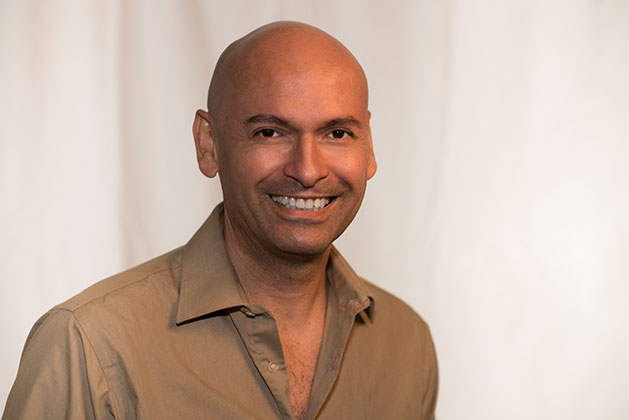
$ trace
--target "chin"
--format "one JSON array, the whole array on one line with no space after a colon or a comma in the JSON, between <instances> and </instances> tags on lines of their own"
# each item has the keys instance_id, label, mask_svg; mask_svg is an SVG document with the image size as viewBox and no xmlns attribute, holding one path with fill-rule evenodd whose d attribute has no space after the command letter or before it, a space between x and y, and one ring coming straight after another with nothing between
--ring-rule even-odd
<instances>
[{"instance_id":1,"label":"chin","mask_svg":"<svg viewBox=\"0 0 629 420\"><path fill-rule=\"evenodd\" d=\"M306 245L302 246L282 247L279 248L282 253L294 257L308 259L317 257L325 253L329 248L332 244L328 244L328 245L324 247L318 246L310 246Z\"/></svg>"},{"instance_id":2,"label":"chin","mask_svg":"<svg viewBox=\"0 0 629 420\"><path fill-rule=\"evenodd\" d=\"M275 247L283 254L294 257L306 259L313 258L321 255L328 251L332 244L332 241L326 240L313 240L309 241L299 240L287 241L285 237L285 240L276 242Z\"/></svg>"}]
</instances>

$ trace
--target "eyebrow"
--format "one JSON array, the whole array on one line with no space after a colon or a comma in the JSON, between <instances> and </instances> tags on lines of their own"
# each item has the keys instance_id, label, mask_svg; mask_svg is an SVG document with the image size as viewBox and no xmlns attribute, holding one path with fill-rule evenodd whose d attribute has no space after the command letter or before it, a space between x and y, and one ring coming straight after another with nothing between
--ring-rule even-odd
<instances>
[{"instance_id":1,"label":"eyebrow","mask_svg":"<svg viewBox=\"0 0 629 420\"><path fill-rule=\"evenodd\" d=\"M265 123L278 125L291 128L294 128L290 123L283 119L274 115L266 114L258 114L246 119L242 124L247 125L261 123ZM353 126L357 128L361 127L360 121L356 118L352 116L344 116L346 117L335 118L324 123L321 128L326 129L341 126Z\"/></svg>"},{"instance_id":2,"label":"eyebrow","mask_svg":"<svg viewBox=\"0 0 629 420\"><path fill-rule=\"evenodd\" d=\"M244 121L245 126L246 125L258 123L269 123L286 126L289 126L288 122L276 116L267 114L260 114L253 116Z\"/></svg>"},{"instance_id":3,"label":"eyebrow","mask_svg":"<svg viewBox=\"0 0 629 420\"><path fill-rule=\"evenodd\" d=\"M336 118L326 122L322 128L331 128L341 126L353 126L357 128L361 128L361 123L357 118L350 116L340 118Z\"/></svg>"}]
</instances>

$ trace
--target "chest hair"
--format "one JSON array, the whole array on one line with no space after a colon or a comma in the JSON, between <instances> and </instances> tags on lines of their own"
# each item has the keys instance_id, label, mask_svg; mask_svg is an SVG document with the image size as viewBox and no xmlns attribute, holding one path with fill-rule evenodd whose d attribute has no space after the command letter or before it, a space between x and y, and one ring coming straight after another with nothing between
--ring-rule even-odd
<instances>
[{"instance_id":1,"label":"chest hair","mask_svg":"<svg viewBox=\"0 0 629 420\"><path fill-rule=\"evenodd\" d=\"M318 359L320 343L320 339L303 341L298 339L294 339L282 344L289 381L289 390L291 407L296 418L300 420L305 419L307 413L309 397Z\"/></svg>"}]
</instances>

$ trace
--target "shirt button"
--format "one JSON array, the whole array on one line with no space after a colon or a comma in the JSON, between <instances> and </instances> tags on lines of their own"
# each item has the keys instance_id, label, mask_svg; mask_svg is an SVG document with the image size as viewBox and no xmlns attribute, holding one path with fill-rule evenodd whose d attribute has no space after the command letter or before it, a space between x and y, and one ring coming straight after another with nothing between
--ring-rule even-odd
<instances>
[{"instance_id":1,"label":"shirt button","mask_svg":"<svg viewBox=\"0 0 629 420\"><path fill-rule=\"evenodd\" d=\"M279 365L279 364L275 362L271 362L270 364L269 362L268 369L269 371L274 372L278 370L280 366Z\"/></svg>"},{"instance_id":2,"label":"shirt button","mask_svg":"<svg viewBox=\"0 0 629 420\"><path fill-rule=\"evenodd\" d=\"M240 308L241 312L243 312L246 316L251 317L255 317L255 314L248 309L248 308L243 306L243 307Z\"/></svg>"}]
</instances>

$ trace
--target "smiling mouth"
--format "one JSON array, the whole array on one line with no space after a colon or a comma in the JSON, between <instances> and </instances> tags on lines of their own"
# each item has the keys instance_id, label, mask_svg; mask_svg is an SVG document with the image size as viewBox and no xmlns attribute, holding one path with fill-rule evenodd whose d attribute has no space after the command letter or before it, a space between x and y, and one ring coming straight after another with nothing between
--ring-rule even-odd
<instances>
[{"instance_id":1,"label":"smiling mouth","mask_svg":"<svg viewBox=\"0 0 629 420\"><path fill-rule=\"evenodd\" d=\"M316 198L310 198L306 199L294 197L284 196L269 195L270 198L275 202L289 209L298 210L313 211L317 211L322 209L335 199L333 198L326 197Z\"/></svg>"}]
</instances>

